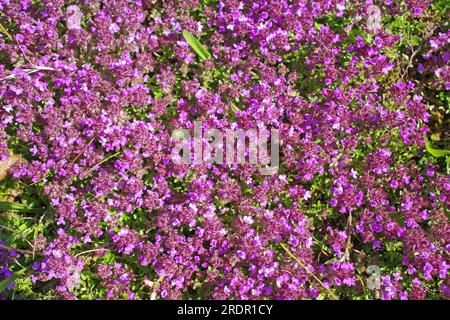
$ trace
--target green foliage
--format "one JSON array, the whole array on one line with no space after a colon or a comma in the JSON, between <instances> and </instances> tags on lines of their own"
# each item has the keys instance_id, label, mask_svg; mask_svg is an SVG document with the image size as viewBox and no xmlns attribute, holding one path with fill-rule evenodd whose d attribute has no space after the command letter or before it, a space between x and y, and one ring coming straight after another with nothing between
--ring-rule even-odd
<instances>
[{"instance_id":1,"label":"green foliage","mask_svg":"<svg viewBox=\"0 0 450 320\"><path fill-rule=\"evenodd\" d=\"M4 201L0 201L0 211L4 211L23 212L39 212L40 210L41 209L32 208L22 205L22 204Z\"/></svg>"},{"instance_id":2,"label":"green foliage","mask_svg":"<svg viewBox=\"0 0 450 320\"><path fill-rule=\"evenodd\" d=\"M436 149L432 147L431 146L428 140L427 140L425 144L426 149L432 156L437 157L445 157L449 155L450 155L450 150L446 150Z\"/></svg>"},{"instance_id":3,"label":"green foliage","mask_svg":"<svg viewBox=\"0 0 450 320\"><path fill-rule=\"evenodd\" d=\"M1 292L5 291L8 286L18 277L26 271L28 270L25 268L24 268L19 271L13 274L11 277L7 278L0 282L0 292Z\"/></svg>"}]
</instances>

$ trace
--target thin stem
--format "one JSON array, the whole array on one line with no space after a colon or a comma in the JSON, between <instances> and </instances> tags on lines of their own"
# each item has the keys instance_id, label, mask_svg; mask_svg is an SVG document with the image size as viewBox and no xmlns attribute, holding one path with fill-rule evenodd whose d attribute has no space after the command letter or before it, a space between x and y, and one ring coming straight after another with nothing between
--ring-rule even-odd
<instances>
[{"instance_id":1,"label":"thin stem","mask_svg":"<svg viewBox=\"0 0 450 320\"><path fill-rule=\"evenodd\" d=\"M0 22L0 32L6 35L11 42L13 42L14 41L12 37L3 25Z\"/></svg>"},{"instance_id":2,"label":"thin stem","mask_svg":"<svg viewBox=\"0 0 450 320\"><path fill-rule=\"evenodd\" d=\"M54 71L55 69L51 67L41 66L34 66L31 68L26 68L22 70L28 74L32 74L41 71ZM4 80L11 79L15 78L17 76L15 74L11 74L1 79L0 80ZM31 62L30 63L31 65Z\"/></svg>"},{"instance_id":3,"label":"thin stem","mask_svg":"<svg viewBox=\"0 0 450 320\"><path fill-rule=\"evenodd\" d=\"M88 143L84 148L74 159L69 162L69 164L71 164L75 162L83 153L84 155L84 153L92 142L93 142L96 137L95 135Z\"/></svg>"},{"instance_id":4,"label":"thin stem","mask_svg":"<svg viewBox=\"0 0 450 320\"><path fill-rule=\"evenodd\" d=\"M302 267L310 274L314 277L314 278L320 285L326 289L333 298L333 299L337 300L338 298L324 283L301 262L283 243L280 243L281 247L286 251L291 258L292 258Z\"/></svg>"},{"instance_id":5,"label":"thin stem","mask_svg":"<svg viewBox=\"0 0 450 320\"><path fill-rule=\"evenodd\" d=\"M118 152L104 159L92 167L84 174L85 176L89 174L91 171L95 169L102 164L107 161L116 156L120 154L120 152Z\"/></svg>"},{"instance_id":6,"label":"thin stem","mask_svg":"<svg viewBox=\"0 0 450 320\"><path fill-rule=\"evenodd\" d=\"M95 252L108 250L109 249L100 248L98 249L94 249L88 250L78 253L75 255L74 254L74 258L75 258L81 255L92 252Z\"/></svg>"},{"instance_id":7,"label":"thin stem","mask_svg":"<svg viewBox=\"0 0 450 320\"><path fill-rule=\"evenodd\" d=\"M20 249L14 248L1 244L0 243L0 248L3 248L4 249L18 252L29 255L32 255L33 253L32 251Z\"/></svg>"}]
</instances>

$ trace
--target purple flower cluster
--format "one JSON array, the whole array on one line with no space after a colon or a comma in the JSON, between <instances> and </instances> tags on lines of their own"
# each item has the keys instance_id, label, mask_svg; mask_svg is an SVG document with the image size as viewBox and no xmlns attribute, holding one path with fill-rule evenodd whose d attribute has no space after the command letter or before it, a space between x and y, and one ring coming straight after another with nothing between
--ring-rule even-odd
<instances>
[{"instance_id":1,"label":"purple flower cluster","mask_svg":"<svg viewBox=\"0 0 450 320\"><path fill-rule=\"evenodd\" d=\"M366 25L371 1L324 0L320 1L268 1L264 0L174 1L135 0L67 1L0 0L0 21L9 34L0 34L0 156L6 160L13 149L27 160L15 163L10 172L13 178L40 188L50 204L53 218L41 256L35 256L33 282L54 281L53 291L69 299L82 298L87 281L94 298L121 299L175 299L186 298L221 299L309 299L374 295L365 288L365 268L373 264L381 267L380 294L381 299L423 299L435 292L442 297L449 296L449 230L450 179L436 163L422 158L430 113L416 82L398 76L401 64L394 53L401 37ZM170 133L177 128L193 129L194 121L202 121L203 129L252 128L269 126L280 130L280 171L274 176L261 176L254 165L174 164L170 157L175 143ZM449 30L431 36L417 72L431 74L433 85L440 90L449 90ZM193 33L213 56L202 62L181 35L182 29ZM431 1L406 1L413 19L421 19ZM393 16L405 13L394 1L377 1L382 13ZM10 271L1 265L0 281Z\"/></svg>"},{"instance_id":2,"label":"purple flower cluster","mask_svg":"<svg viewBox=\"0 0 450 320\"><path fill-rule=\"evenodd\" d=\"M450 30L445 33L439 33L439 35L432 37L427 44L428 50L422 55L423 62L418 65L417 71L423 75L431 73L433 74L432 82L431 84L434 88L446 90L450 90L450 69L449 65L450 57L450 52L448 48L450 41Z\"/></svg>"},{"instance_id":3,"label":"purple flower cluster","mask_svg":"<svg viewBox=\"0 0 450 320\"><path fill-rule=\"evenodd\" d=\"M11 267L13 263L13 259L19 257L18 253L14 250L9 249L4 242L0 240L0 282L5 281L9 278L13 277L13 272L11 271ZM11 281L8 285L7 283L5 290L11 290L14 286L14 281ZM0 298L3 298L3 294L1 292L0 294Z\"/></svg>"}]
</instances>

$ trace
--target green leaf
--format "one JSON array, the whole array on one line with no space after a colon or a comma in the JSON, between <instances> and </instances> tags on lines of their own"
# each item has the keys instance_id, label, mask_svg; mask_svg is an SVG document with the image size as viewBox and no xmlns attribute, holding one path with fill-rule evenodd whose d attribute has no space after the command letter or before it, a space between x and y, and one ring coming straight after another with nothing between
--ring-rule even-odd
<instances>
[{"instance_id":1,"label":"green leaf","mask_svg":"<svg viewBox=\"0 0 450 320\"><path fill-rule=\"evenodd\" d=\"M0 212L3 211L23 212L38 212L41 210L34 208L30 208L21 204L17 203L4 201L0 201Z\"/></svg>"},{"instance_id":2,"label":"green leaf","mask_svg":"<svg viewBox=\"0 0 450 320\"><path fill-rule=\"evenodd\" d=\"M7 278L0 282L0 292L2 292L6 290L6 289L15 279L26 271L26 268L23 269L13 274L11 277Z\"/></svg>"},{"instance_id":3,"label":"green leaf","mask_svg":"<svg viewBox=\"0 0 450 320\"><path fill-rule=\"evenodd\" d=\"M191 33L186 30L183 30L182 33L184 38L195 52L204 60L212 58L210 54L207 50Z\"/></svg>"},{"instance_id":4,"label":"green leaf","mask_svg":"<svg viewBox=\"0 0 450 320\"><path fill-rule=\"evenodd\" d=\"M431 146L428 140L425 143L426 150L433 156L436 157L444 157L450 155L450 150L436 149L431 147Z\"/></svg>"}]
</instances>

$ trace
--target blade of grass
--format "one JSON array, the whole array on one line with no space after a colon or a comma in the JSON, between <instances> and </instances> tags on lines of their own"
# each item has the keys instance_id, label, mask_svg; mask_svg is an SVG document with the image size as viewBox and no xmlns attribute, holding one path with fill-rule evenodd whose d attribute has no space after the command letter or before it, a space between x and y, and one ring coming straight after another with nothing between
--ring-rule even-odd
<instances>
[{"instance_id":1,"label":"blade of grass","mask_svg":"<svg viewBox=\"0 0 450 320\"><path fill-rule=\"evenodd\" d=\"M102 164L106 162L112 158L113 158L120 154L120 152L115 153L107 157L102 160L86 171L83 175L83 176L87 176L90 172L98 167Z\"/></svg>"},{"instance_id":2,"label":"blade of grass","mask_svg":"<svg viewBox=\"0 0 450 320\"><path fill-rule=\"evenodd\" d=\"M425 145L426 149L432 156L437 157L444 157L450 155L450 150L438 149L432 148L428 140L426 140Z\"/></svg>"},{"instance_id":3,"label":"blade of grass","mask_svg":"<svg viewBox=\"0 0 450 320\"><path fill-rule=\"evenodd\" d=\"M40 212L41 210L42 209L34 208L30 208L21 204L17 203L4 201L0 201L0 211L4 211L23 212Z\"/></svg>"},{"instance_id":4,"label":"blade of grass","mask_svg":"<svg viewBox=\"0 0 450 320\"><path fill-rule=\"evenodd\" d=\"M96 137L96 135L94 135L94 136L87 144L79 154L73 159L68 163L71 164L75 162L87 149L92 142L93 142Z\"/></svg>"},{"instance_id":5,"label":"blade of grass","mask_svg":"<svg viewBox=\"0 0 450 320\"><path fill-rule=\"evenodd\" d=\"M0 248L17 252L21 253L25 255L32 255L32 251L24 249L20 249L11 247L1 244L0 243ZM18 260L14 258L15 262L21 266Z\"/></svg>"},{"instance_id":6,"label":"blade of grass","mask_svg":"<svg viewBox=\"0 0 450 320\"><path fill-rule=\"evenodd\" d=\"M20 44L16 41L14 41L13 37L11 35L1 23L0 24L0 33L2 33L6 35L11 42L16 42L20 50L27 61L32 65L33 65L26 54L25 53L22 48Z\"/></svg>"},{"instance_id":7,"label":"blade of grass","mask_svg":"<svg viewBox=\"0 0 450 320\"><path fill-rule=\"evenodd\" d=\"M109 249L101 248L97 248L95 249L88 250L81 252L80 252L74 255L74 259L75 258L79 256L87 253L95 252L106 251Z\"/></svg>"},{"instance_id":8,"label":"blade of grass","mask_svg":"<svg viewBox=\"0 0 450 320\"><path fill-rule=\"evenodd\" d=\"M297 258L283 243L280 243L281 247L287 252L289 256L293 259L310 274L314 277L314 278L322 287L326 289L329 294L336 300L338 299L336 295L326 286L325 285L317 276L313 273L299 260Z\"/></svg>"},{"instance_id":9,"label":"blade of grass","mask_svg":"<svg viewBox=\"0 0 450 320\"><path fill-rule=\"evenodd\" d=\"M242 111L232 102L231 101L231 106L234 111L237 112L239 111L240 112Z\"/></svg>"},{"instance_id":10,"label":"blade of grass","mask_svg":"<svg viewBox=\"0 0 450 320\"><path fill-rule=\"evenodd\" d=\"M0 32L4 34L8 37L9 40L13 42L14 41L12 37L3 25L0 22Z\"/></svg>"},{"instance_id":11,"label":"blade of grass","mask_svg":"<svg viewBox=\"0 0 450 320\"><path fill-rule=\"evenodd\" d=\"M198 41L196 37L192 35L189 31L183 29L182 33L184 38L195 52L203 59L206 60L211 58L210 54L204 46Z\"/></svg>"}]
</instances>

